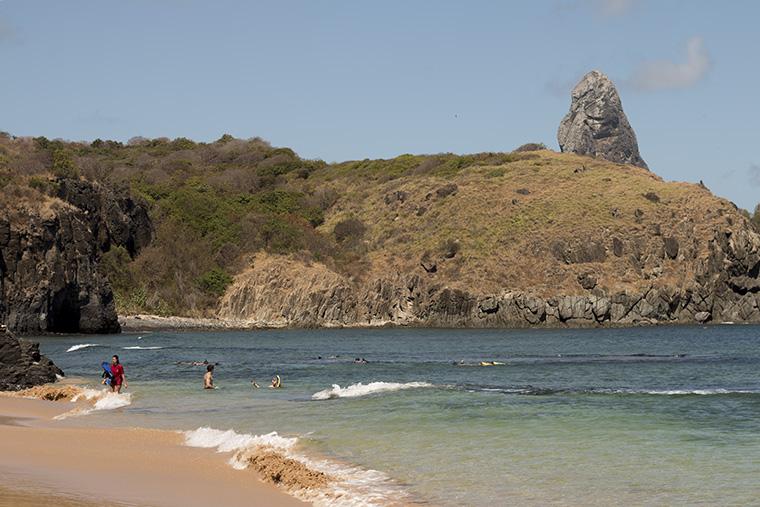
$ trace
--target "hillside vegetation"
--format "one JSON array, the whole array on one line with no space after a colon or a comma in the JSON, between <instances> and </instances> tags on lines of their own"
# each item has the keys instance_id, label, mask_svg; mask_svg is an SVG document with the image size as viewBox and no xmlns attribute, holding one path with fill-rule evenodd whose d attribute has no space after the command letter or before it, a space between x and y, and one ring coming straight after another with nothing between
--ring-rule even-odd
<instances>
[{"instance_id":1,"label":"hillside vegetation","mask_svg":"<svg viewBox=\"0 0 760 507\"><path fill-rule=\"evenodd\" d=\"M540 296L583 293L593 285L611 293L654 285L689 286L716 230L747 220L730 202L717 198L701 185L664 182L648 170L536 148L507 153L404 155L388 160L367 160L328 164L320 160L303 160L288 148L277 148L260 139L240 140L225 135L214 143L196 143L187 139L134 139L127 144L97 140L88 144L2 136L0 140L0 197L7 208L55 202L60 178L86 178L114 188L127 188L148 203L156 238L133 259L124 247L110 248L99 264L112 283L119 312L211 316L235 275L249 268L257 251L286 257L306 267L316 262L350 284L365 284L394 272L419 274L439 285L487 294L507 290L528 291Z\"/></svg>"}]
</instances>

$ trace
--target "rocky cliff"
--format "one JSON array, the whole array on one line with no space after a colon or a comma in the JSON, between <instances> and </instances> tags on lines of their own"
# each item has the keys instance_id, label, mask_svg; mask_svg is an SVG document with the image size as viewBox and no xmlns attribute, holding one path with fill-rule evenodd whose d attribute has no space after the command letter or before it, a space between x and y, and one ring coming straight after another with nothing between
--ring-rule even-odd
<instances>
[{"instance_id":1,"label":"rocky cliff","mask_svg":"<svg viewBox=\"0 0 760 507\"><path fill-rule=\"evenodd\" d=\"M563 119L558 130L558 140L561 151L598 157L614 162L647 168L646 162L640 157L636 136L623 110L619 95L613 83L601 72L594 70L585 75L572 91L570 111Z\"/></svg>"},{"instance_id":2,"label":"rocky cliff","mask_svg":"<svg viewBox=\"0 0 760 507\"><path fill-rule=\"evenodd\" d=\"M5 322L9 329L20 333L59 332L107 333L120 331L109 281L98 271L100 255L114 245L122 246L134 255L151 240L152 226L145 207L126 193L112 190L98 184L76 179L62 179L55 182L56 196L8 203L0 212L0 321Z\"/></svg>"},{"instance_id":3,"label":"rocky cliff","mask_svg":"<svg viewBox=\"0 0 760 507\"><path fill-rule=\"evenodd\" d=\"M39 352L39 344L25 340L19 340L4 328L0 328L0 391L17 390L55 381L58 375L64 374L54 363Z\"/></svg>"},{"instance_id":4,"label":"rocky cliff","mask_svg":"<svg viewBox=\"0 0 760 507\"><path fill-rule=\"evenodd\" d=\"M497 173L491 167L446 179L414 177L365 184L364 192L339 199L323 228L330 230L350 217L367 225L359 248L365 249L367 262L352 274L318 262L261 254L237 277L220 302L219 317L264 325L325 326L385 324L490 327L630 325L663 323L744 322L760 320L760 238L734 205L713 195L699 185L664 182L646 170L573 155L541 151L532 158L510 164Z\"/></svg>"}]
</instances>

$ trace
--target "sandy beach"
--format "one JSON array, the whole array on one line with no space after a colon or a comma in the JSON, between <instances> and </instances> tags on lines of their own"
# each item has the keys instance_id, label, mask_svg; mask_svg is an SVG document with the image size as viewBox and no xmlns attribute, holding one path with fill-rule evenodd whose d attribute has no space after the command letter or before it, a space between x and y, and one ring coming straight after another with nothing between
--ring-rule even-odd
<instances>
[{"instance_id":1,"label":"sandy beach","mask_svg":"<svg viewBox=\"0 0 760 507\"><path fill-rule=\"evenodd\" d=\"M209 505L282 507L306 505L271 484L264 483L253 470L235 470L226 464L228 457L208 450L183 446L183 435L174 432L131 428L86 428L73 426L70 420L57 422L52 418L71 409L71 403L55 402L2 396L0 400L0 441L2 445L0 456L0 506L53 505L67 506L114 505L205 507Z\"/></svg>"}]
</instances>

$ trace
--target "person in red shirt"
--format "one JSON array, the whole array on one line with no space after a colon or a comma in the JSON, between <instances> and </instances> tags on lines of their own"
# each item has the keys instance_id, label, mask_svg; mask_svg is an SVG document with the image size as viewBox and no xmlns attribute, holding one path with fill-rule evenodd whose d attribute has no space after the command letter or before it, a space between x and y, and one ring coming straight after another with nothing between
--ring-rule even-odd
<instances>
[{"instance_id":1,"label":"person in red shirt","mask_svg":"<svg viewBox=\"0 0 760 507\"><path fill-rule=\"evenodd\" d=\"M127 379L124 373L124 368L120 363L118 355L113 355L111 362L111 367L110 367L112 375L111 388L113 392L120 393L123 385L125 389L128 387Z\"/></svg>"}]
</instances>

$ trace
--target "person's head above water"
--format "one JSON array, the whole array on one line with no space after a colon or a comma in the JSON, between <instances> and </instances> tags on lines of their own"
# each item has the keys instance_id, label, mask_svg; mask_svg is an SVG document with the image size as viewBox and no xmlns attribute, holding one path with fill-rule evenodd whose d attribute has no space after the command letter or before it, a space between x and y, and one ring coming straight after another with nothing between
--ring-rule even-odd
<instances>
[{"instance_id":1,"label":"person's head above water","mask_svg":"<svg viewBox=\"0 0 760 507\"><path fill-rule=\"evenodd\" d=\"M111 363L115 365L120 364L119 357L118 355L113 355L112 358Z\"/></svg>"},{"instance_id":2,"label":"person's head above water","mask_svg":"<svg viewBox=\"0 0 760 507\"><path fill-rule=\"evenodd\" d=\"M214 368L214 365L210 364L208 365L207 366L207 371L209 372L213 372Z\"/></svg>"}]
</instances>

